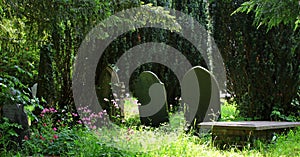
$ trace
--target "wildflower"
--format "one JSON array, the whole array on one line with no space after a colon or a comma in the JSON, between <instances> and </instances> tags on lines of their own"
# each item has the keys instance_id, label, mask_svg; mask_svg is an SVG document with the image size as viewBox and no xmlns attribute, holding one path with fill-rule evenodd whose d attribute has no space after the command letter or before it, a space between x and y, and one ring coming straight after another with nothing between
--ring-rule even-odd
<instances>
[{"instance_id":1,"label":"wildflower","mask_svg":"<svg viewBox=\"0 0 300 157\"><path fill-rule=\"evenodd\" d=\"M92 129L96 129L96 128L95 124L94 126L89 127Z\"/></svg>"},{"instance_id":2,"label":"wildflower","mask_svg":"<svg viewBox=\"0 0 300 157\"><path fill-rule=\"evenodd\" d=\"M71 114L75 117L79 116L77 115L79 114L73 113Z\"/></svg>"},{"instance_id":3,"label":"wildflower","mask_svg":"<svg viewBox=\"0 0 300 157\"><path fill-rule=\"evenodd\" d=\"M44 113L42 112L46 113L50 111L48 108L46 108L41 112Z\"/></svg>"},{"instance_id":4,"label":"wildflower","mask_svg":"<svg viewBox=\"0 0 300 157\"><path fill-rule=\"evenodd\" d=\"M102 118L103 112L99 112L98 114L99 118Z\"/></svg>"},{"instance_id":5,"label":"wildflower","mask_svg":"<svg viewBox=\"0 0 300 157\"><path fill-rule=\"evenodd\" d=\"M110 101L106 98L104 98L104 101L108 102Z\"/></svg>"},{"instance_id":6,"label":"wildflower","mask_svg":"<svg viewBox=\"0 0 300 157\"><path fill-rule=\"evenodd\" d=\"M24 138L24 140L28 140L29 139L27 135L25 135Z\"/></svg>"},{"instance_id":7,"label":"wildflower","mask_svg":"<svg viewBox=\"0 0 300 157\"><path fill-rule=\"evenodd\" d=\"M53 130L56 131L57 131L57 128L54 127Z\"/></svg>"},{"instance_id":8,"label":"wildflower","mask_svg":"<svg viewBox=\"0 0 300 157\"><path fill-rule=\"evenodd\" d=\"M97 117L97 114L96 116L93 112L90 116L92 118Z\"/></svg>"},{"instance_id":9,"label":"wildflower","mask_svg":"<svg viewBox=\"0 0 300 157\"><path fill-rule=\"evenodd\" d=\"M87 109L85 109L84 108L83 113L89 113L91 111Z\"/></svg>"},{"instance_id":10,"label":"wildflower","mask_svg":"<svg viewBox=\"0 0 300 157\"><path fill-rule=\"evenodd\" d=\"M91 119L87 117L82 118L83 121L91 121Z\"/></svg>"},{"instance_id":11,"label":"wildflower","mask_svg":"<svg viewBox=\"0 0 300 157\"><path fill-rule=\"evenodd\" d=\"M82 121L80 120L76 121L80 124L82 124Z\"/></svg>"},{"instance_id":12,"label":"wildflower","mask_svg":"<svg viewBox=\"0 0 300 157\"><path fill-rule=\"evenodd\" d=\"M50 108L50 112L52 113L56 113L58 111L53 108Z\"/></svg>"},{"instance_id":13,"label":"wildflower","mask_svg":"<svg viewBox=\"0 0 300 157\"><path fill-rule=\"evenodd\" d=\"M41 140L45 140L45 139L41 134L40 137Z\"/></svg>"},{"instance_id":14,"label":"wildflower","mask_svg":"<svg viewBox=\"0 0 300 157\"><path fill-rule=\"evenodd\" d=\"M54 139L58 139L58 135L54 134L53 137Z\"/></svg>"},{"instance_id":15,"label":"wildflower","mask_svg":"<svg viewBox=\"0 0 300 157\"><path fill-rule=\"evenodd\" d=\"M133 134L134 134L134 131L130 128L128 128L127 133L128 135Z\"/></svg>"},{"instance_id":16,"label":"wildflower","mask_svg":"<svg viewBox=\"0 0 300 157\"><path fill-rule=\"evenodd\" d=\"M43 123L43 126L46 127L48 125L45 123Z\"/></svg>"},{"instance_id":17,"label":"wildflower","mask_svg":"<svg viewBox=\"0 0 300 157\"><path fill-rule=\"evenodd\" d=\"M113 93L114 98L115 97L117 97L119 96L115 93Z\"/></svg>"},{"instance_id":18,"label":"wildflower","mask_svg":"<svg viewBox=\"0 0 300 157\"><path fill-rule=\"evenodd\" d=\"M134 104L138 104L138 100L134 100Z\"/></svg>"},{"instance_id":19,"label":"wildflower","mask_svg":"<svg viewBox=\"0 0 300 157\"><path fill-rule=\"evenodd\" d=\"M119 107L116 101L114 100L112 100L112 101L114 105L114 107L119 108Z\"/></svg>"}]
</instances>

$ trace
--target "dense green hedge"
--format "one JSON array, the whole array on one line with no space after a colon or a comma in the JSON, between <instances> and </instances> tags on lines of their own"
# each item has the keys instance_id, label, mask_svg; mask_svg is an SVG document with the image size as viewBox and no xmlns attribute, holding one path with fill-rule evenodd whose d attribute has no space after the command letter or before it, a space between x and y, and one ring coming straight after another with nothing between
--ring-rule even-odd
<instances>
[{"instance_id":1,"label":"dense green hedge","mask_svg":"<svg viewBox=\"0 0 300 157\"><path fill-rule=\"evenodd\" d=\"M273 28L267 32L267 28L261 26L258 30L253 24L254 14L244 14L240 13L231 15L241 4L244 0L223 0L215 1L211 6L211 11L213 19L214 29L214 37L224 59L226 67L228 80L228 88L234 96L242 115L250 119L259 120L295 120L294 116L299 116L300 105L295 101L297 97L297 90L299 93L300 77L300 66L299 31L293 31L293 27L281 25Z\"/></svg>"}]
</instances>

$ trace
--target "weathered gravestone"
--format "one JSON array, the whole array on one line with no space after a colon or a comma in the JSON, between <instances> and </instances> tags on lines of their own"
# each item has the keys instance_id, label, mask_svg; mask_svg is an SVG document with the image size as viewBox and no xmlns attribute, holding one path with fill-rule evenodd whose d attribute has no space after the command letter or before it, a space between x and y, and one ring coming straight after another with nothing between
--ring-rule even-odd
<instances>
[{"instance_id":1,"label":"weathered gravestone","mask_svg":"<svg viewBox=\"0 0 300 157\"><path fill-rule=\"evenodd\" d=\"M22 144L21 143L25 136L29 137L29 127L27 115L24 110L24 105L19 104L15 105L14 105L8 104L10 105L3 105L2 108L3 115L1 116L8 118L12 123L16 123L22 126L22 128L15 128L15 131L18 135L18 137L13 137L12 140L18 144Z\"/></svg>"},{"instance_id":2,"label":"weathered gravestone","mask_svg":"<svg viewBox=\"0 0 300 157\"><path fill-rule=\"evenodd\" d=\"M202 67L196 66L189 70L184 76L181 89L182 91L182 99L186 106L185 111L185 116L188 126L195 126L201 122L205 122L217 120L220 115L220 94L218 86L216 81L213 75L208 71Z\"/></svg>"},{"instance_id":3,"label":"weathered gravestone","mask_svg":"<svg viewBox=\"0 0 300 157\"><path fill-rule=\"evenodd\" d=\"M124 93L122 93L122 89L123 87L121 82L120 84L119 78L115 70L110 67L106 67L105 69L101 71L100 75L96 78L96 91L98 98L100 104L103 110L106 110L109 116L112 121L116 122L116 119L113 117L124 117L123 108L124 103L122 98ZM113 88L114 88L116 93L113 93L112 87Z\"/></svg>"},{"instance_id":4,"label":"weathered gravestone","mask_svg":"<svg viewBox=\"0 0 300 157\"><path fill-rule=\"evenodd\" d=\"M163 84L154 73L149 71L145 71L140 74L133 85L133 96L137 98L139 103L142 104L137 108L139 109L140 119L142 124L148 126L157 127L162 123L169 122L167 108L166 92Z\"/></svg>"}]
</instances>

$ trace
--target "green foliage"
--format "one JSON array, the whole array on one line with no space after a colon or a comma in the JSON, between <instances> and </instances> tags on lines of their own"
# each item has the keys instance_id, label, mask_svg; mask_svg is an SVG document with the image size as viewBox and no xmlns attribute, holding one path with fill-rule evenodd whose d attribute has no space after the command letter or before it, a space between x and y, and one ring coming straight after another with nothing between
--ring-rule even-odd
<instances>
[{"instance_id":1,"label":"green foliage","mask_svg":"<svg viewBox=\"0 0 300 157\"><path fill-rule=\"evenodd\" d=\"M3 117L1 118L0 119L0 151L0 155L2 156L1 154L6 154L10 149L18 147L18 144L13 142L12 139L13 137L17 137L18 135L15 131L15 129L19 129L23 127L22 126L18 124L14 123L11 123L8 118Z\"/></svg>"},{"instance_id":2,"label":"green foliage","mask_svg":"<svg viewBox=\"0 0 300 157\"><path fill-rule=\"evenodd\" d=\"M287 25L294 27L294 31L295 30L299 27L300 19L299 15L300 7L300 2L297 0L288 0L284 1L278 0L250 0L241 4L241 5L238 9L233 12L233 14L240 12L246 12L247 14L252 11L255 12L254 24L259 27L262 25L267 25L269 31L272 27L280 26L278 25L282 24Z\"/></svg>"},{"instance_id":3,"label":"green foliage","mask_svg":"<svg viewBox=\"0 0 300 157\"><path fill-rule=\"evenodd\" d=\"M294 31L289 27L281 25L273 28L268 31L266 27L262 27L258 29L252 25L255 15L251 14L238 14L230 15L245 1L233 0L227 1L216 1L211 5L214 28L214 38L222 55L226 67L228 83L227 83L229 91L234 95L241 115L248 119L257 120L284 120L271 112L280 109L280 114L287 116L299 116L297 112L300 107L299 105L291 105L294 99L298 97L297 93L300 82L299 74L300 70L300 64L299 59L300 55L299 42L299 31Z\"/></svg>"},{"instance_id":4,"label":"green foliage","mask_svg":"<svg viewBox=\"0 0 300 157\"><path fill-rule=\"evenodd\" d=\"M23 104L29 119L29 121L32 120L36 120L36 116L32 113L35 108L42 108L39 104L39 100L37 98L33 98L30 93L30 90L27 85L23 84L19 79L13 76L4 73L0 75L0 87L1 91L0 95L0 99L2 103L0 106L6 105L10 105ZM17 66L14 67L25 76L27 75L24 75L29 73Z\"/></svg>"},{"instance_id":5,"label":"green foliage","mask_svg":"<svg viewBox=\"0 0 300 157\"><path fill-rule=\"evenodd\" d=\"M233 148L226 150L219 150L212 146L213 142L211 138L210 134L200 138L183 132L184 125L183 120L183 114L171 114L170 123L157 128L153 128L133 125L129 126L124 125L117 129L110 127L104 127L97 129L92 129L78 125L71 128L68 125L69 121L58 120L53 118L59 112L52 108L45 108L39 118L40 118L36 128L32 129L30 138L25 137L23 143L23 149L18 152L5 152L3 156L41 156L45 155L56 156L146 156L221 156L284 156L299 155L298 143L299 139L299 130L289 132L288 136L281 135L269 145L261 142L260 147L255 147L251 149L247 148L240 150ZM236 105L235 103L226 104L226 109L228 107L232 114L236 114ZM228 111L228 117L233 117ZM9 122L3 125L11 125Z\"/></svg>"},{"instance_id":6,"label":"green foliage","mask_svg":"<svg viewBox=\"0 0 300 157\"><path fill-rule=\"evenodd\" d=\"M298 144L300 140L300 128L299 128L295 130L290 130L287 135L283 135L279 136L275 143L270 145L269 151L270 156L299 156L300 154L300 145Z\"/></svg>"},{"instance_id":7,"label":"green foliage","mask_svg":"<svg viewBox=\"0 0 300 157\"><path fill-rule=\"evenodd\" d=\"M221 107L221 119L219 120L224 121L231 121L238 120L239 116L239 111L237 110L237 106L236 102L234 102L228 103L227 101L223 103Z\"/></svg>"}]
</instances>

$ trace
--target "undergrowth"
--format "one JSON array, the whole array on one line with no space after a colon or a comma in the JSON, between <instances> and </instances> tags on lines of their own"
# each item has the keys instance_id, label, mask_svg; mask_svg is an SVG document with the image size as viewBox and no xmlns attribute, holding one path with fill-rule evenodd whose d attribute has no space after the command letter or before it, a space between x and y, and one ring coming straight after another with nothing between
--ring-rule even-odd
<instances>
[{"instance_id":1,"label":"undergrowth","mask_svg":"<svg viewBox=\"0 0 300 157\"><path fill-rule=\"evenodd\" d=\"M213 145L213 141L209 132L200 138L189 133L184 133L184 119L182 113L175 113L171 114L170 123L157 128L146 127L139 124L138 117L134 114L125 113L125 117L125 123L121 126L113 125L96 129L90 126L83 127L79 122L77 126L70 126L62 121L54 122L49 113L55 112L55 109L50 109L41 116L36 128L32 128L31 136L23 140L22 148L19 152L6 151L2 153L2 156L41 156L45 155L50 156L113 156L138 156L142 157L153 156L185 156L189 157L200 156L273 156L300 156L300 128L291 131L286 135L276 135L279 137L270 144L261 143L259 147L239 149L233 147L225 150L216 149ZM225 103L222 109L222 120L226 121L233 120L238 120L239 116L234 103L231 104ZM126 104L134 106L130 102L131 100ZM131 119L128 124L126 121Z\"/></svg>"}]
</instances>

